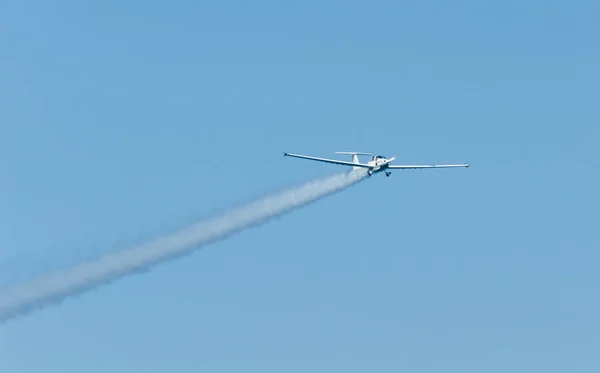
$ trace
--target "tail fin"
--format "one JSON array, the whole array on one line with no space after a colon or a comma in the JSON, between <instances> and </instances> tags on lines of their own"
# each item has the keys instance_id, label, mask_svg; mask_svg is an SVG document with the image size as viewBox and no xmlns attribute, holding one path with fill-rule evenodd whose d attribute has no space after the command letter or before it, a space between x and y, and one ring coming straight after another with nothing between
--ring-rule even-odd
<instances>
[{"instance_id":1,"label":"tail fin","mask_svg":"<svg viewBox=\"0 0 600 373\"><path fill-rule=\"evenodd\" d=\"M358 155L372 155L372 153L358 152L336 152L336 154L343 154L352 155L352 162L357 164L360 163L359 158L358 160ZM353 167L353 169L358 169L361 167Z\"/></svg>"}]
</instances>

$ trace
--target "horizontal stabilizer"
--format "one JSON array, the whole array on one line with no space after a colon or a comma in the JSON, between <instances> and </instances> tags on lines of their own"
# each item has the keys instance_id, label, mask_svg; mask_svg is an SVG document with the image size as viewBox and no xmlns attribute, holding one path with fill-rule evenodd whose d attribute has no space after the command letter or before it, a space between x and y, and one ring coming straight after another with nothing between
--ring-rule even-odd
<instances>
[{"instance_id":1,"label":"horizontal stabilizer","mask_svg":"<svg viewBox=\"0 0 600 373\"><path fill-rule=\"evenodd\" d=\"M372 153L362 152L334 152L337 154L355 155L373 155Z\"/></svg>"},{"instance_id":2,"label":"horizontal stabilizer","mask_svg":"<svg viewBox=\"0 0 600 373\"><path fill-rule=\"evenodd\" d=\"M372 153L362 152L349 152L345 151L347 152L336 152L336 154L339 154L352 155L352 163L357 164L361 163L360 162L358 158L358 155L372 155ZM353 167L353 169L357 169L360 167Z\"/></svg>"}]
</instances>

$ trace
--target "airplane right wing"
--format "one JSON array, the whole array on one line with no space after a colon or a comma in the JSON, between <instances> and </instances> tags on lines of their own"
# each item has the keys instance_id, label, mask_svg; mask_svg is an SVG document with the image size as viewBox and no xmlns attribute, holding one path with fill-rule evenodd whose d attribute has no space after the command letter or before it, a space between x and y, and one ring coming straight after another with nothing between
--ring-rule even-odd
<instances>
[{"instance_id":1,"label":"airplane right wing","mask_svg":"<svg viewBox=\"0 0 600 373\"><path fill-rule=\"evenodd\" d=\"M414 169L433 168L438 168L459 167L469 167L469 165L467 164L448 164L446 165L391 165L386 168L391 169Z\"/></svg>"},{"instance_id":2,"label":"airplane right wing","mask_svg":"<svg viewBox=\"0 0 600 373\"><path fill-rule=\"evenodd\" d=\"M299 158L312 160L317 161L334 164L342 165L347 166L367 168L372 168L366 164L356 163L350 162L331 159L322 158L309 156L296 154L286 153L284 153L284 156L287 156Z\"/></svg>"}]
</instances>

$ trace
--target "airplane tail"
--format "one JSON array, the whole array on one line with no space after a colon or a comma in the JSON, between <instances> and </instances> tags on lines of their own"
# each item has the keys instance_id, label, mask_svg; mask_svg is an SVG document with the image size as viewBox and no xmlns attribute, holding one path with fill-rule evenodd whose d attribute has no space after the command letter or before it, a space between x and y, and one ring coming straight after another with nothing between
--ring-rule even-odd
<instances>
[{"instance_id":1,"label":"airplane tail","mask_svg":"<svg viewBox=\"0 0 600 373\"><path fill-rule=\"evenodd\" d=\"M352 155L352 162L357 164L360 163L359 158L358 160L358 155L372 155L372 153L358 152L336 152L336 154L343 154ZM361 168L359 167L353 167L354 170L359 169Z\"/></svg>"}]
</instances>

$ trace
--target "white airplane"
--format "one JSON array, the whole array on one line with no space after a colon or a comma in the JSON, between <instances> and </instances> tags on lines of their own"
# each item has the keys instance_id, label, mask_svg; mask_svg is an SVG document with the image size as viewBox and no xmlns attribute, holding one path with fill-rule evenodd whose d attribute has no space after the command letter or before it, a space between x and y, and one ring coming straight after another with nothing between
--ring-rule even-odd
<instances>
[{"instance_id":1,"label":"white airplane","mask_svg":"<svg viewBox=\"0 0 600 373\"><path fill-rule=\"evenodd\" d=\"M352 155L352 162L329 159L303 155L287 153L283 155L293 157L323 162L353 167L355 169L366 168L369 176L377 172L385 171L386 176L389 177L392 169L413 169L436 168L461 167L470 167L466 164L425 165L392 165L391 162L395 160L395 157L388 159L384 156L378 155L371 158L366 164L359 162L358 155L373 155L372 153L352 152L336 152L336 154L345 154Z\"/></svg>"}]
</instances>

